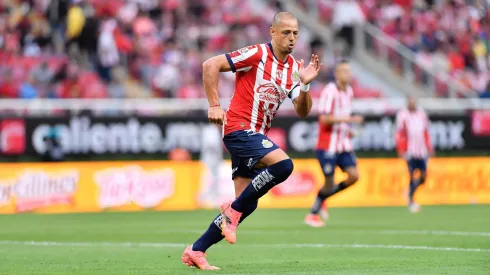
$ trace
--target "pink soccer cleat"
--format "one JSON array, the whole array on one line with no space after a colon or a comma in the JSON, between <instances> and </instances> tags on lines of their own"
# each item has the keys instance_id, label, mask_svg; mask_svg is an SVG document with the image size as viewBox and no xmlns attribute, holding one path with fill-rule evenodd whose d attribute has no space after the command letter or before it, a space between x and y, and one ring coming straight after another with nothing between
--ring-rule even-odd
<instances>
[{"instance_id":1,"label":"pink soccer cleat","mask_svg":"<svg viewBox=\"0 0 490 275\"><path fill-rule=\"evenodd\" d=\"M193 251L191 247L192 246L187 246L182 256L182 263L188 265L186 266L195 267L204 270L217 270L221 269L215 266L211 266L206 259L206 255L204 252L198 251Z\"/></svg>"},{"instance_id":2,"label":"pink soccer cleat","mask_svg":"<svg viewBox=\"0 0 490 275\"><path fill-rule=\"evenodd\" d=\"M324 227L325 225L325 223L320 216L321 215L309 213L305 218L304 222L308 225L315 228L320 227Z\"/></svg>"},{"instance_id":3,"label":"pink soccer cleat","mask_svg":"<svg viewBox=\"0 0 490 275\"><path fill-rule=\"evenodd\" d=\"M319 211L320 217L324 220L322 221L327 221L329 217L328 208L326 204L326 202L323 202L321 206L320 213Z\"/></svg>"},{"instance_id":4,"label":"pink soccer cleat","mask_svg":"<svg viewBox=\"0 0 490 275\"><path fill-rule=\"evenodd\" d=\"M231 202L227 202L222 205L221 208L222 220L221 224L222 234L225 238L230 244L234 244L236 241L236 232L239 221L242 215L243 214L231 208Z\"/></svg>"}]
</instances>

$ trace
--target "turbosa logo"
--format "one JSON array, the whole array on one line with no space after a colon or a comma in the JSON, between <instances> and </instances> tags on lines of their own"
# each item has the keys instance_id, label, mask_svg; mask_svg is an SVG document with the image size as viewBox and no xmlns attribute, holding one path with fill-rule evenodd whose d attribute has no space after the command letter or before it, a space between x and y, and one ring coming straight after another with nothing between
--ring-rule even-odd
<instances>
[{"instance_id":1,"label":"turbosa logo","mask_svg":"<svg viewBox=\"0 0 490 275\"><path fill-rule=\"evenodd\" d=\"M162 169L150 171L145 171L139 166L129 166L120 168L112 168L97 172L94 176L95 181L99 188L98 197L98 203L101 208L106 208L122 206L132 203L144 208L150 208L158 206L164 200L171 197L174 193L175 189L175 175L173 170L169 169Z\"/></svg>"},{"instance_id":2,"label":"turbosa logo","mask_svg":"<svg viewBox=\"0 0 490 275\"><path fill-rule=\"evenodd\" d=\"M16 212L25 212L30 211L44 207L58 205L68 205L74 203L74 197L79 181L79 172L75 170L60 172L49 174L43 171L33 170L26 170L13 179L9 180L0 181L0 205L9 203L14 200Z\"/></svg>"},{"instance_id":3,"label":"turbosa logo","mask_svg":"<svg viewBox=\"0 0 490 275\"><path fill-rule=\"evenodd\" d=\"M270 83L266 83L261 85L257 87L256 91L259 95L260 100L279 104L283 102L287 96L286 94L279 91L274 84Z\"/></svg>"},{"instance_id":4,"label":"turbosa logo","mask_svg":"<svg viewBox=\"0 0 490 275\"><path fill-rule=\"evenodd\" d=\"M290 177L284 182L276 186L271 190L271 194L278 197L281 196L300 196L307 195L315 191L315 185L314 176L310 172L303 171L297 172L292 173Z\"/></svg>"}]
</instances>

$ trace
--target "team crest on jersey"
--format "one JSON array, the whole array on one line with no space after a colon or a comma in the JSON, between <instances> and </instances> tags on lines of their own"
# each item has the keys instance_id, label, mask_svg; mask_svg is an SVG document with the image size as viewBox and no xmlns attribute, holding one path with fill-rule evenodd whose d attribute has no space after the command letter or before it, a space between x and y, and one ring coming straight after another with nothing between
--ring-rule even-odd
<instances>
[{"instance_id":1,"label":"team crest on jersey","mask_svg":"<svg viewBox=\"0 0 490 275\"><path fill-rule=\"evenodd\" d=\"M292 78L294 82L299 82L300 80L298 71L295 71L294 73L293 71Z\"/></svg>"},{"instance_id":2,"label":"team crest on jersey","mask_svg":"<svg viewBox=\"0 0 490 275\"><path fill-rule=\"evenodd\" d=\"M271 148L273 145L274 144L270 141L266 139L264 139L263 141L262 139L262 144L264 148Z\"/></svg>"},{"instance_id":3,"label":"team crest on jersey","mask_svg":"<svg viewBox=\"0 0 490 275\"><path fill-rule=\"evenodd\" d=\"M277 74L277 79L282 79L283 78L283 74L282 70L278 70L276 76Z\"/></svg>"}]
</instances>

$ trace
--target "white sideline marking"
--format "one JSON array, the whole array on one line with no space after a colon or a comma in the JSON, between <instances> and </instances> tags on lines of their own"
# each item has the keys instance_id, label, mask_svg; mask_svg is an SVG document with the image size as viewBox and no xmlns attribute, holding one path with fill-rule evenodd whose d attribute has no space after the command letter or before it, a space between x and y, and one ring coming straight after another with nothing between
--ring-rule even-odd
<instances>
[{"instance_id":1,"label":"white sideline marking","mask_svg":"<svg viewBox=\"0 0 490 275\"><path fill-rule=\"evenodd\" d=\"M351 230L347 229L345 230L340 229L336 230L327 230L328 232L337 233L368 234L391 235L424 235L447 236L454 236L477 237L490 237L490 232L476 232L454 231L428 230ZM243 229L239 234L256 235L264 235L271 234L275 235L280 234L304 234L304 231L296 230L275 230L269 231L263 230L247 229ZM194 233L199 234L204 232L204 229L185 229L179 230L171 229L167 230L163 229L164 230L158 230L158 232L165 233Z\"/></svg>"},{"instance_id":2,"label":"white sideline marking","mask_svg":"<svg viewBox=\"0 0 490 275\"><path fill-rule=\"evenodd\" d=\"M389 249L412 250L444 251L467 252L477 252L490 253L490 249L476 248L439 247L423 246L392 245L372 244L243 244L239 246L250 247L279 248L337 248L360 249ZM124 242L123 243L117 242L64 242L42 241L23 241L1 240L0 245L11 245L34 246L58 246L67 247L71 246L90 247L151 247L158 248L173 247L182 248L186 247L186 244L178 243L146 243Z\"/></svg>"},{"instance_id":3,"label":"white sideline marking","mask_svg":"<svg viewBox=\"0 0 490 275\"><path fill-rule=\"evenodd\" d=\"M454 231L450 231L430 230L382 230L384 231L379 231L383 234L405 235L439 235L460 236L469 236L486 237L490 237L490 232L476 232Z\"/></svg>"}]
</instances>

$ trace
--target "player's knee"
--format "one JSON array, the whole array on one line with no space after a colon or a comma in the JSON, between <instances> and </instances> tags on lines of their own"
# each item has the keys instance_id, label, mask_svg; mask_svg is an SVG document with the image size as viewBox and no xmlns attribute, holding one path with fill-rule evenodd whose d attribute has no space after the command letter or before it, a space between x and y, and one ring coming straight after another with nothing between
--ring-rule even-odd
<instances>
[{"instance_id":1,"label":"player's knee","mask_svg":"<svg viewBox=\"0 0 490 275\"><path fill-rule=\"evenodd\" d=\"M275 183L278 184L283 182L290 176L294 169L294 165L292 160L290 159L285 159L271 166L274 166L274 170L277 170L276 176L274 180Z\"/></svg>"},{"instance_id":2,"label":"player's knee","mask_svg":"<svg viewBox=\"0 0 490 275\"><path fill-rule=\"evenodd\" d=\"M359 181L359 173L356 171L352 171L348 174L348 178L349 184L354 184Z\"/></svg>"},{"instance_id":3,"label":"player's knee","mask_svg":"<svg viewBox=\"0 0 490 275\"><path fill-rule=\"evenodd\" d=\"M426 175L421 175L420 180L420 184L424 184L426 180Z\"/></svg>"}]
</instances>

